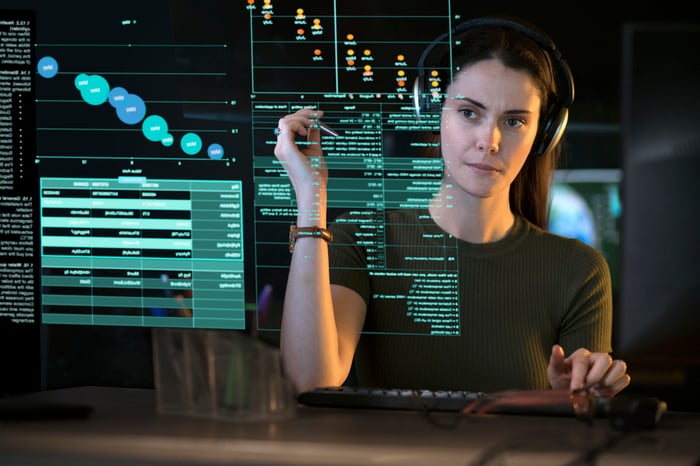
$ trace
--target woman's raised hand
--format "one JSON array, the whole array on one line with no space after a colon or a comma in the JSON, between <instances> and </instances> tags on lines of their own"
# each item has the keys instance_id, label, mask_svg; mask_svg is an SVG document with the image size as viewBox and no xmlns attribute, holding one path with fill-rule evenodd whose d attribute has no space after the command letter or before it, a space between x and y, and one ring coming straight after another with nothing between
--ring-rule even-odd
<instances>
[{"instance_id":1,"label":"woman's raised hand","mask_svg":"<svg viewBox=\"0 0 700 466\"><path fill-rule=\"evenodd\" d=\"M294 113L285 116L279 119L276 130L277 140L274 151L276 157L285 169L293 185L297 198L297 205L301 208L311 208L319 202L325 202L328 173L322 151L319 124L320 119L323 115L323 111L310 108L303 108ZM297 141L298 136L305 137L307 141Z\"/></svg>"}]
</instances>

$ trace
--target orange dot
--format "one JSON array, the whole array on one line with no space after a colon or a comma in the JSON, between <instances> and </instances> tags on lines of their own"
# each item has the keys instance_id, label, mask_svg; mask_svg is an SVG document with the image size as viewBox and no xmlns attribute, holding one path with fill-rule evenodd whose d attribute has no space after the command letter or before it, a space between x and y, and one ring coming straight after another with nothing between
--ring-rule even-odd
<instances>
[{"instance_id":1,"label":"orange dot","mask_svg":"<svg viewBox=\"0 0 700 466\"><path fill-rule=\"evenodd\" d=\"M405 87L406 84L405 81L401 80L402 81L398 81L398 86L401 87Z\"/></svg>"},{"instance_id":2,"label":"orange dot","mask_svg":"<svg viewBox=\"0 0 700 466\"><path fill-rule=\"evenodd\" d=\"M271 14L267 13L264 16L264 18L268 20L271 19L272 15L271 17Z\"/></svg>"},{"instance_id":3,"label":"orange dot","mask_svg":"<svg viewBox=\"0 0 700 466\"><path fill-rule=\"evenodd\" d=\"M353 60L348 60L347 62L348 66L353 66L355 65L355 61Z\"/></svg>"},{"instance_id":4,"label":"orange dot","mask_svg":"<svg viewBox=\"0 0 700 466\"><path fill-rule=\"evenodd\" d=\"M438 71L436 70L432 70L431 72L431 76L433 77L437 77L438 75Z\"/></svg>"},{"instance_id":5,"label":"orange dot","mask_svg":"<svg viewBox=\"0 0 700 466\"><path fill-rule=\"evenodd\" d=\"M398 56L397 54L397 60L399 61L403 61L405 60L405 56L403 54L399 54Z\"/></svg>"},{"instance_id":6,"label":"orange dot","mask_svg":"<svg viewBox=\"0 0 700 466\"><path fill-rule=\"evenodd\" d=\"M297 35L303 35L305 31L303 30L305 29L300 28L298 29L297 30Z\"/></svg>"},{"instance_id":7,"label":"orange dot","mask_svg":"<svg viewBox=\"0 0 700 466\"><path fill-rule=\"evenodd\" d=\"M249 5L253 5L255 2L255 0L247 0L247 2Z\"/></svg>"},{"instance_id":8,"label":"orange dot","mask_svg":"<svg viewBox=\"0 0 700 466\"><path fill-rule=\"evenodd\" d=\"M350 33L346 35L346 39L350 41L354 40L354 34Z\"/></svg>"},{"instance_id":9,"label":"orange dot","mask_svg":"<svg viewBox=\"0 0 700 466\"><path fill-rule=\"evenodd\" d=\"M367 49L366 48L363 52L364 55L367 56L371 55L371 50Z\"/></svg>"},{"instance_id":10,"label":"orange dot","mask_svg":"<svg viewBox=\"0 0 700 466\"><path fill-rule=\"evenodd\" d=\"M315 54L313 55L320 56L322 52L321 51L320 49L315 49L313 53Z\"/></svg>"}]
</instances>

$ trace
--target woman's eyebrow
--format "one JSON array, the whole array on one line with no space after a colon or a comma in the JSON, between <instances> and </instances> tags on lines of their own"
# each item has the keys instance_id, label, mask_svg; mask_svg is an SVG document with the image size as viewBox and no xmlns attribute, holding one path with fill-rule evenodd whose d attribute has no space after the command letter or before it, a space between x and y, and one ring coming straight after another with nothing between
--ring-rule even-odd
<instances>
[{"instance_id":1,"label":"woman's eyebrow","mask_svg":"<svg viewBox=\"0 0 700 466\"><path fill-rule=\"evenodd\" d=\"M488 108L481 102L465 96L458 95L451 98L459 101L467 102L481 109L485 110ZM528 115L533 113L529 110L525 109L510 109L503 113L510 115Z\"/></svg>"}]
</instances>

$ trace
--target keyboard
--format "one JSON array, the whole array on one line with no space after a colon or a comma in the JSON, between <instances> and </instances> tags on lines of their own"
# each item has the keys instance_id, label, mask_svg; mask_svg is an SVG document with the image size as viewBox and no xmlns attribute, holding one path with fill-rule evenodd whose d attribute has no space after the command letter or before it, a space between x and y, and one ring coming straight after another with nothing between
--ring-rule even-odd
<instances>
[{"instance_id":1,"label":"keyboard","mask_svg":"<svg viewBox=\"0 0 700 466\"><path fill-rule=\"evenodd\" d=\"M370 388L342 386L338 387L319 387L298 394L298 403L308 406L319 407L378 409L446 412L460 412L471 403L478 400L479 406L486 405L492 401L497 400L498 396L482 392L460 391L446 391ZM569 402L553 404L540 404L520 405L507 403L495 405L488 409L488 413L559 416L575 416L573 405ZM604 410L604 406L596 406L596 412L599 416Z\"/></svg>"},{"instance_id":2,"label":"keyboard","mask_svg":"<svg viewBox=\"0 0 700 466\"><path fill-rule=\"evenodd\" d=\"M461 410L474 400L486 396L484 393L464 391L440 391L397 389L365 388L341 386L342 387L319 387L299 394L298 401L302 404L310 406L338 407L347 408L365 408L415 410L444 411L456 412Z\"/></svg>"}]
</instances>

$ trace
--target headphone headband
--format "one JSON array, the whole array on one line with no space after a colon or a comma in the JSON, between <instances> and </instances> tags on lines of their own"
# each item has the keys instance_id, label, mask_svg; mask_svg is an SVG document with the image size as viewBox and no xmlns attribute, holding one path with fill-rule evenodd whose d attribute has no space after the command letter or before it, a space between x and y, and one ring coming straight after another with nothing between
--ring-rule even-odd
<instances>
[{"instance_id":1,"label":"headphone headband","mask_svg":"<svg viewBox=\"0 0 700 466\"><path fill-rule=\"evenodd\" d=\"M544 32L522 22L504 18L490 17L485 17L462 22L433 40L423 52L418 62L418 75L415 79L413 89L414 109L416 116L420 119L424 113L440 113L442 104L442 92L430 91L431 83L440 84L431 78L426 71L426 62L433 52L449 38L451 42L446 45L451 46L452 36L481 27L493 26L504 27L518 32L532 40L546 52L552 65L552 72L558 88L558 96L554 102L549 102L548 108L540 121L538 132L532 151L537 154L544 154L554 147L560 140L568 121L568 111L574 99L574 86L573 77L569 66L551 38Z\"/></svg>"}]
</instances>

